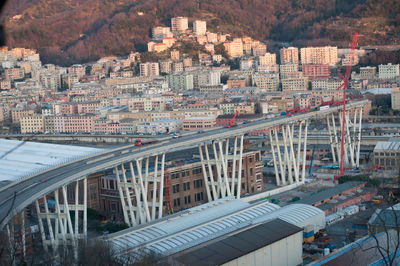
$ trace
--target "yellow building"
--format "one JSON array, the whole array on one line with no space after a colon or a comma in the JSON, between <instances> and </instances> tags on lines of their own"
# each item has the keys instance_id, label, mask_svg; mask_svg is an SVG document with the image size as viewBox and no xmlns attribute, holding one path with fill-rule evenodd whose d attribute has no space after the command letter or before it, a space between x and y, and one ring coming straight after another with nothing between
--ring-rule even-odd
<instances>
[{"instance_id":1,"label":"yellow building","mask_svg":"<svg viewBox=\"0 0 400 266\"><path fill-rule=\"evenodd\" d=\"M241 40L239 39L235 39L234 41L227 43L224 44L225 49L227 53L231 58L243 56L243 44Z\"/></svg>"},{"instance_id":2,"label":"yellow building","mask_svg":"<svg viewBox=\"0 0 400 266\"><path fill-rule=\"evenodd\" d=\"M37 133L44 132L45 125L44 120L44 116L41 114L31 114L33 115L24 116L20 118L20 124L21 132L22 134L31 133Z\"/></svg>"}]
</instances>

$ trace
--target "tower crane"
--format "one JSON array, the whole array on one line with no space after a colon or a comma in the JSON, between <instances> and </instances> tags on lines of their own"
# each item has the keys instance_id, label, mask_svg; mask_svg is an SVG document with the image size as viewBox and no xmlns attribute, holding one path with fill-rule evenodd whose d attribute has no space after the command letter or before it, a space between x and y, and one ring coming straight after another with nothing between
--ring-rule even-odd
<instances>
[{"instance_id":1,"label":"tower crane","mask_svg":"<svg viewBox=\"0 0 400 266\"><path fill-rule=\"evenodd\" d=\"M347 65L345 76L343 76L339 71L338 74L343 81L343 84L337 88L337 90L341 89L343 86L343 115L342 124L341 145L341 152L340 171L340 175L338 176L343 176L344 174L344 164L343 160L344 156L344 139L346 112L346 91L348 87L349 83L349 80L351 72L351 68L353 61L354 52L357 42L358 37L358 33L355 33L352 43L350 54L350 61L348 67Z\"/></svg>"}]
</instances>

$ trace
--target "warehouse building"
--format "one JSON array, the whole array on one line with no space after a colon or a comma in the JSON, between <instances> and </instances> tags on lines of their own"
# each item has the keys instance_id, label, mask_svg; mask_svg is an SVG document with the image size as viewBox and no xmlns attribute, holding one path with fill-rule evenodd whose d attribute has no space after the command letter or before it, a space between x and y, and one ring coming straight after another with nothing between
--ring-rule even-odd
<instances>
[{"instance_id":1,"label":"warehouse building","mask_svg":"<svg viewBox=\"0 0 400 266\"><path fill-rule=\"evenodd\" d=\"M109 235L107 239L119 257L130 254L143 249L163 257L180 256L179 252L189 251L192 247L207 245L208 241L216 241L251 229L274 220L279 219L289 228L290 234L276 231L276 236L262 242L249 247L247 252L237 253L237 257L230 257L228 261L224 259L224 263L244 256L249 252L257 253L259 249L278 242L282 245L281 239L291 239L286 241L294 241L294 250L302 249L302 236L296 236L303 228L312 226L316 231L325 227L325 217L324 212L310 205L294 204L282 207L265 201L251 204L242 200L231 197L227 197L173 214L153 222L125 230ZM274 226L267 224L255 230L270 230ZM298 261L297 254L299 254L301 264L301 252L293 251L293 261ZM286 256L286 254L275 253L279 256ZM300 227L299 231L293 226ZM253 258L259 255L252 254Z\"/></svg>"},{"instance_id":2,"label":"warehouse building","mask_svg":"<svg viewBox=\"0 0 400 266\"><path fill-rule=\"evenodd\" d=\"M210 241L205 244L180 253L172 257L172 261L187 265L198 266L205 265L222 265L227 266L250 265L272 265L302 265L302 229L296 226L279 219L275 219L258 225L244 231L241 231L236 234L223 237L215 241Z\"/></svg>"}]
</instances>

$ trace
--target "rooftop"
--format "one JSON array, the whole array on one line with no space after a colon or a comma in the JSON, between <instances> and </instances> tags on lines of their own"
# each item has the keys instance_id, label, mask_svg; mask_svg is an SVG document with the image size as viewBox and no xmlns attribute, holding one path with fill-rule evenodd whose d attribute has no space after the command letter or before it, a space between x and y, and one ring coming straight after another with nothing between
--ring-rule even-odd
<instances>
[{"instance_id":1,"label":"rooftop","mask_svg":"<svg viewBox=\"0 0 400 266\"><path fill-rule=\"evenodd\" d=\"M247 254L253 251L276 242L298 232L302 231L302 229L280 219L276 219L257 225L245 231L241 231L233 235L225 236L218 240L211 243L206 243L200 247L196 247L175 257L176 260L185 264L196 265L221 265L227 262Z\"/></svg>"},{"instance_id":2,"label":"rooftop","mask_svg":"<svg viewBox=\"0 0 400 266\"><path fill-rule=\"evenodd\" d=\"M396 151L400 151L400 143L399 141L391 142L387 141L383 142L384 141L377 143L374 149L374 151L377 150L385 150Z\"/></svg>"},{"instance_id":3,"label":"rooftop","mask_svg":"<svg viewBox=\"0 0 400 266\"><path fill-rule=\"evenodd\" d=\"M312 223L315 227L315 231L325 227L325 214L320 210L312 206L301 204L293 204L281 208L277 205L265 201L251 204L239 199L235 199L231 196L192 208L183 211L143 225L128 229L119 232L108 236L111 245L117 253L121 254L143 248L164 256L168 256L217 238L248 227L252 227L257 224L279 218L291 224L302 227Z\"/></svg>"},{"instance_id":4,"label":"rooftop","mask_svg":"<svg viewBox=\"0 0 400 266\"><path fill-rule=\"evenodd\" d=\"M14 140L0 139L0 182L9 182L16 181L23 178L56 165L101 151L101 149L92 148L67 145L50 144L33 142L20 141Z\"/></svg>"},{"instance_id":5,"label":"rooftop","mask_svg":"<svg viewBox=\"0 0 400 266\"><path fill-rule=\"evenodd\" d=\"M299 203L313 205L317 203L330 198L339 194L341 194L346 191L364 184L366 184L362 182L345 182L347 183L340 184L334 187L315 194L310 196L310 197L305 198L298 201L296 202Z\"/></svg>"}]
</instances>

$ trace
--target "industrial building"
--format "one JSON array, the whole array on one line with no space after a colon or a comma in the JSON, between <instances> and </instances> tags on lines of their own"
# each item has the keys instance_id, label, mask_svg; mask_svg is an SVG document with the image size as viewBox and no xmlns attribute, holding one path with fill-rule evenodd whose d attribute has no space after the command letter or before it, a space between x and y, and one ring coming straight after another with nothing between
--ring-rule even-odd
<instances>
[{"instance_id":1,"label":"industrial building","mask_svg":"<svg viewBox=\"0 0 400 266\"><path fill-rule=\"evenodd\" d=\"M250 229L263 231L270 230L280 223L282 228L287 227L289 231L276 230L263 240L254 236L254 241L246 244L248 252L241 252L223 262L231 262L235 265L232 260L239 260L249 252L255 252L246 259L256 259L259 249L274 250L276 241L280 245L290 242L290 253L286 254L276 252L277 259L288 256L288 265L296 265L302 262L301 254L302 237L297 235L306 227L313 227L315 232L325 227L325 214L319 209L309 205L301 204L294 204L283 207L265 201L252 204L232 197L226 197L206 204L200 205L140 226L124 230L107 236L107 240L120 258L140 249L152 252L162 257L168 257L200 245L204 247L209 243L234 235L240 232L245 232ZM247 238L255 233L250 232L239 236ZM270 224L265 222L275 221ZM300 230L295 229L300 226ZM294 264L289 262L297 262Z\"/></svg>"},{"instance_id":2,"label":"industrial building","mask_svg":"<svg viewBox=\"0 0 400 266\"><path fill-rule=\"evenodd\" d=\"M260 224L232 235L222 237L217 240L208 242L200 246L179 253L171 258L173 261L187 265L223 265L227 266L246 265L298 265L302 264L302 229L285 221L279 219L275 219L270 221Z\"/></svg>"},{"instance_id":3,"label":"industrial building","mask_svg":"<svg viewBox=\"0 0 400 266\"><path fill-rule=\"evenodd\" d=\"M374 150L374 162L375 168L394 169L398 169L400 166L400 139L398 138L392 138L388 140L390 141L382 142L378 142L375 147Z\"/></svg>"}]
</instances>

